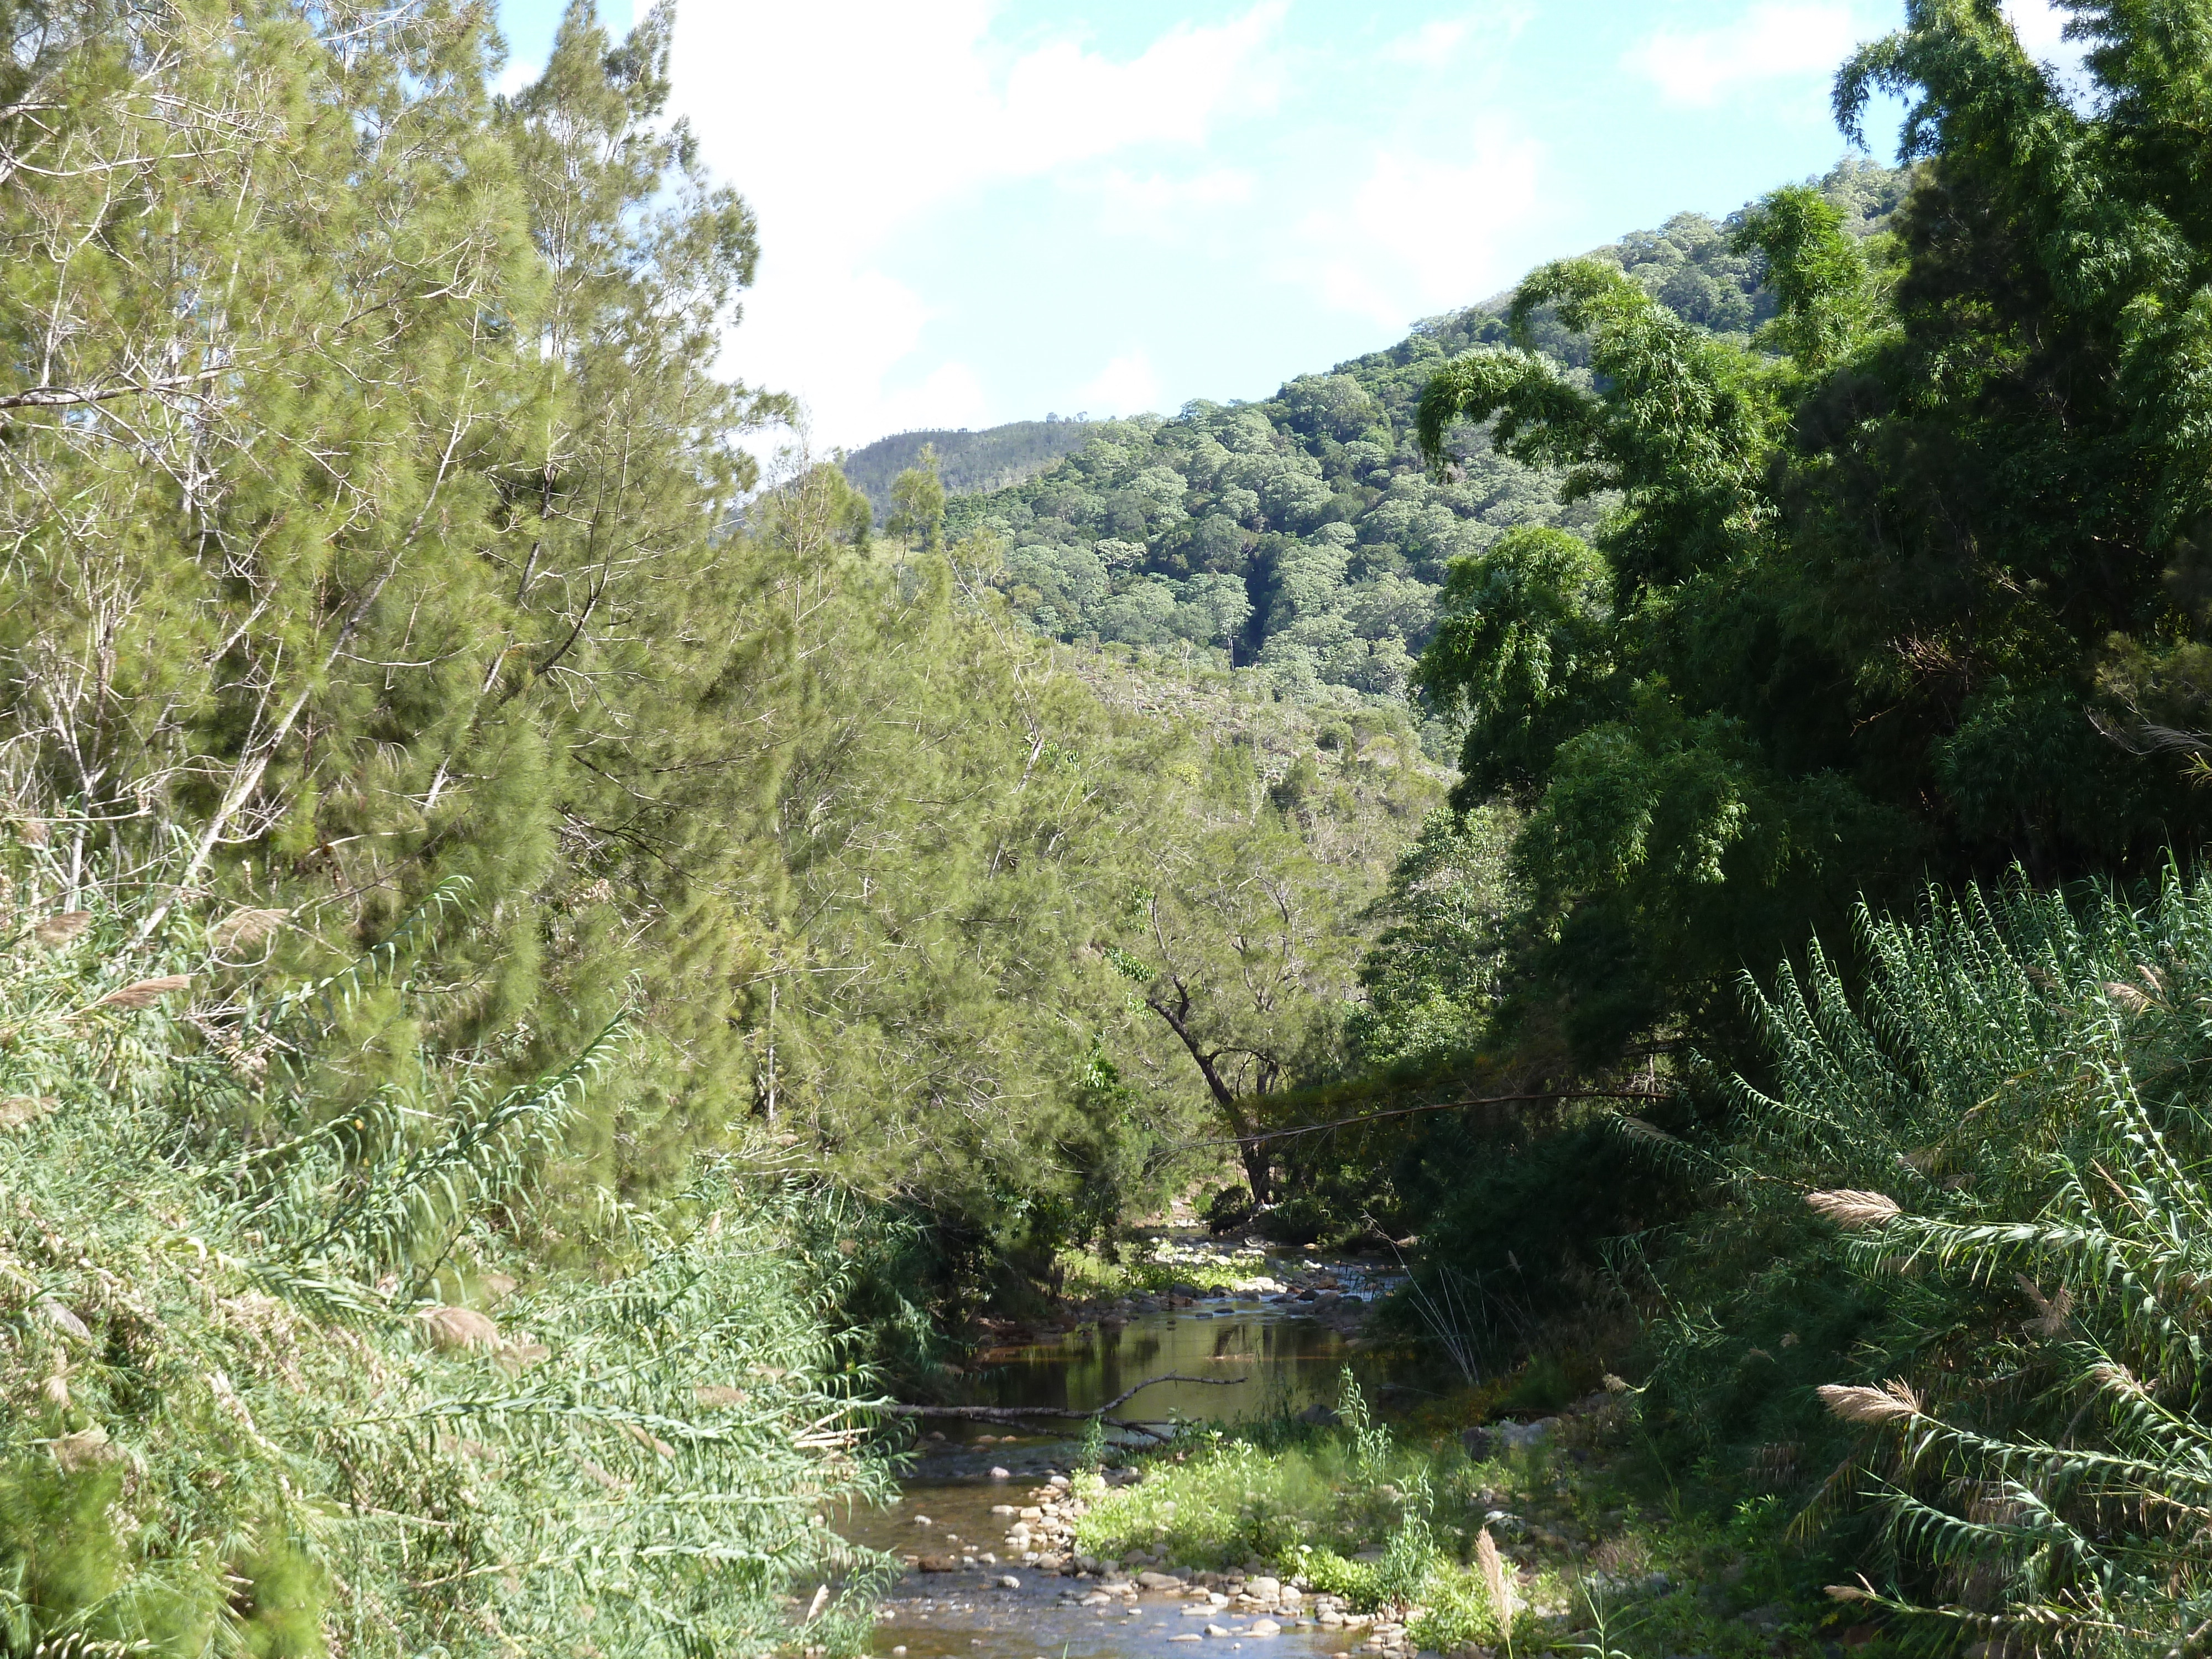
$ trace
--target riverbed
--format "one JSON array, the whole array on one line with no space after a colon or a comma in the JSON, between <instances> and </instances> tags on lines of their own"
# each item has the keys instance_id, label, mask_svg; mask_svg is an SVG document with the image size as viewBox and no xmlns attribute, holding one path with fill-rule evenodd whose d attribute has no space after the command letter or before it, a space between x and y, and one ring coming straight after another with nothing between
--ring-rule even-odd
<instances>
[{"instance_id":1,"label":"riverbed","mask_svg":"<svg viewBox=\"0 0 2212 1659\"><path fill-rule=\"evenodd\" d=\"M885 1597L874 1651L909 1659L1115 1659L1263 1650L1278 1659L1347 1653L1358 1636L1285 1617L1277 1633L1249 1634L1255 1620L1168 1590L1120 1590L1130 1574L1118 1570L1077 1577L1038 1567L1004 1541L1010 1522L993 1507L1028 1504L1030 1490L1073 1468L1079 1424L1039 1419L1022 1426L934 1419L895 1506L835 1518L845 1537L908 1560L908 1571ZM1347 1366L1372 1393L1389 1381L1355 1336L1360 1317L1394 1279L1371 1264L1249 1255L1237 1259L1239 1288L1224 1292L1188 1285L1115 1304L1074 1328L985 1349L963 1379L963 1404L1089 1411L1137 1389L1114 1416L1163 1431L1177 1423L1332 1407ZM1131 1444L1147 1437L1135 1426L1115 1435Z\"/></svg>"}]
</instances>

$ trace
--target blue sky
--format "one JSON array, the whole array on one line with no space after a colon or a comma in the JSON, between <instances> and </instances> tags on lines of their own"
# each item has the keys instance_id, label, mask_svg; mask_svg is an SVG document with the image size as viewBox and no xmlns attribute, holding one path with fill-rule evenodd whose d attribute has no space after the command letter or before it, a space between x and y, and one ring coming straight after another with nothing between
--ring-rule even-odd
<instances>
[{"instance_id":1,"label":"blue sky","mask_svg":"<svg viewBox=\"0 0 2212 1659\"><path fill-rule=\"evenodd\" d=\"M1583 250L1690 209L1720 216L1775 184L1824 171L1845 151L1826 106L1832 71L1853 45L1897 26L1901 0L679 0L674 95L717 173L748 194L763 222L763 277L724 353L727 371L800 397L816 447L855 447L889 431L1073 413L1169 412L1192 398L1261 398L1287 378L1394 342L1414 319L1497 293L1540 259ZM501 0L517 76L542 61L559 0ZM2047 0L2015 0L2008 9L2038 56L2065 57ZM601 0L611 26L632 21L628 0Z\"/></svg>"}]
</instances>

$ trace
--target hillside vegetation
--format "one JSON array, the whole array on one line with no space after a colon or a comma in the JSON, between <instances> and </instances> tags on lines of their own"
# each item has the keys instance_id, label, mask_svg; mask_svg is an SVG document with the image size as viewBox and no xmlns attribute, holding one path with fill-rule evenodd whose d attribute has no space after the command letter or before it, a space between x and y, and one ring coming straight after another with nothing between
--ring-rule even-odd
<instances>
[{"instance_id":1,"label":"hillside vegetation","mask_svg":"<svg viewBox=\"0 0 2212 1659\"><path fill-rule=\"evenodd\" d=\"M899 473L921 465L925 448L933 453L945 489L957 494L987 493L1018 486L1081 445L1091 431L1091 423L1079 418L1049 416L1045 420L1016 422L981 429L921 429L885 436L841 457L838 463L846 477L870 502L879 523L896 512L890 488Z\"/></svg>"},{"instance_id":2,"label":"hillside vegetation","mask_svg":"<svg viewBox=\"0 0 2212 1659\"><path fill-rule=\"evenodd\" d=\"M9 1429L0 1506L0 1644L9 1651L317 1651L326 1646L694 1653L858 1640L867 1580L813 1525L823 1503L879 1490L894 1437L850 1408L881 1364L926 1389L981 1297L1033 1295L1062 1245L1105 1237L1220 1157L1206 1142L1242 1096L1213 1091L1188 1044L1293 1076L1314 1020L1249 1035L1270 1009L1331 1010L1349 993L1364 892L1440 791L1401 716L1327 750L1249 702L1224 725L1104 696L927 548L871 541L867 508L833 465L793 463L763 487L738 440L786 405L702 373L758 256L750 213L665 118L668 12L615 41L573 7L542 78L507 100L486 93L496 51L474 11L250 5L244 12L81 2L20 15L0 83L0 232L8 270L0 410L0 809L10 828L4 995ZM1196 986L1174 1028L1130 988L1147 962ZM1238 951L1265 968L1261 1004L1225 994ZM844 1589L810 1612L802 1577L837 1568ZM1281 925L1243 929L1261 892ZM1267 884L1217 882L1230 858Z\"/></svg>"},{"instance_id":3,"label":"hillside vegetation","mask_svg":"<svg viewBox=\"0 0 2212 1659\"><path fill-rule=\"evenodd\" d=\"M1066 460L1012 488L954 496L951 527L988 537L1005 550L988 577L1016 611L1053 635L1152 646L1185 641L1254 667L1285 696L1348 702L1402 702L1418 657L1434 631L1450 562L1486 551L1510 527L1543 523L1590 534L1608 506L1605 497L1560 501L1557 471L1468 435L1433 477L1416 433L1416 408L1431 375L1459 351L1510 337L1504 301L1426 320L1399 345L1287 383L1273 398L1255 404L1194 404L1173 418L1103 422ZM1690 213L1594 253L1701 330L1739 340L1772 315L1776 302L1754 255L1731 246L1729 227ZM1820 184L1857 235L1881 227L1904 188L1904 174L1846 162ZM1573 370L1588 367L1588 343L1547 315L1534 335L1537 349Z\"/></svg>"}]
</instances>

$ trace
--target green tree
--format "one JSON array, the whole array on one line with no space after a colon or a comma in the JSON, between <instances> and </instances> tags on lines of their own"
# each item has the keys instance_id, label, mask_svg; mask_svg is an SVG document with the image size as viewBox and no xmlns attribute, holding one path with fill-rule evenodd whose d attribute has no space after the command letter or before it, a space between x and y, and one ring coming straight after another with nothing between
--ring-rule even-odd
<instances>
[{"instance_id":1,"label":"green tree","mask_svg":"<svg viewBox=\"0 0 2212 1659\"><path fill-rule=\"evenodd\" d=\"M901 538L909 549L934 553L941 549L946 498L934 447L926 443L917 458L917 465L899 473L890 489L894 509L886 525L887 532Z\"/></svg>"},{"instance_id":2,"label":"green tree","mask_svg":"<svg viewBox=\"0 0 2212 1659\"><path fill-rule=\"evenodd\" d=\"M1424 394L1421 438L1441 464L1460 422L1489 420L1507 453L1565 469L1566 495L1619 492L1589 554L1496 555L1455 571L1420 678L1433 697L1472 714L1462 802L1510 794L1533 805L1516 852L1531 896L1524 964L1565 1001L1571 1033L1586 1059L1618 1055L1638 1034L1725 1030L1736 1018L1720 987L1738 965L1796 950L1809 933L1841 942L1856 895L1898 899L1921 871L1961 878L2021 864L2039 878L2149 871L2168 837L2197 834L2205 807L2157 746L2188 726L2192 526L2204 515L2203 423L2194 400L2206 226L2196 210L2167 24L2136 8L2081 8L2106 103L2077 111L1987 7L1932 2L1844 69L1837 97L1847 123L1880 88L1912 97L1905 155L1920 169L1885 239L1856 240L1838 204L1800 187L1774 192L1744 217L1734 245L1761 263L1778 309L1754 346L1705 337L1610 266L1589 259L1544 267L1521 286L1510 319L1528 336L1544 316L1585 340L1592 386L1526 347L1482 346L1443 368Z\"/></svg>"},{"instance_id":3,"label":"green tree","mask_svg":"<svg viewBox=\"0 0 2212 1659\"><path fill-rule=\"evenodd\" d=\"M1364 1000L1347 1018L1346 1040L1353 1061L1379 1070L1410 1062L1428 1066L1467 1058L1490 1036L1491 1017L1499 994L1505 930L1515 905L1506 866L1513 820L1504 810L1486 808L1467 813L1432 811L1393 869L1387 890L1373 903L1371 915L1385 923L1358 963Z\"/></svg>"},{"instance_id":4,"label":"green tree","mask_svg":"<svg viewBox=\"0 0 2212 1659\"><path fill-rule=\"evenodd\" d=\"M1249 804L1232 756L1218 764L1182 832L1170 819L1130 901L1129 924L1112 960L1139 988L1144 1006L1170 1033L1203 1085L1206 1102L1242 1163L1255 1205L1273 1201L1273 1149L1264 1138L1275 1100L1306 1077L1332 1066L1330 1045L1339 1011L1350 996L1359 888L1317 857L1296 824L1272 804Z\"/></svg>"}]
</instances>

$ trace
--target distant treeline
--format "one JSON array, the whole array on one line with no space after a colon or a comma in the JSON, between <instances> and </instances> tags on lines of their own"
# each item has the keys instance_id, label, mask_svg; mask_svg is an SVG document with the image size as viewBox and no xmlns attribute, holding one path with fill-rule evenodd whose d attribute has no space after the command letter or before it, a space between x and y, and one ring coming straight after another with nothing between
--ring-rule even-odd
<instances>
[{"instance_id":1,"label":"distant treeline","mask_svg":"<svg viewBox=\"0 0 2212 1659\"><path fill-rule=\"evenodd\" d=\"M1008 489L1024 483L1083 444L1096 427L1087 420L1048 416L1045 420L1017 422L979 430L936 429L909 431L882 438L847 456L842 464L847 478L869 499L879 523L891 514L890 486L899 473L919 464L925 446L933 448L945 489L956 494L984 494Z\"/></svg>"}]
</instances>

